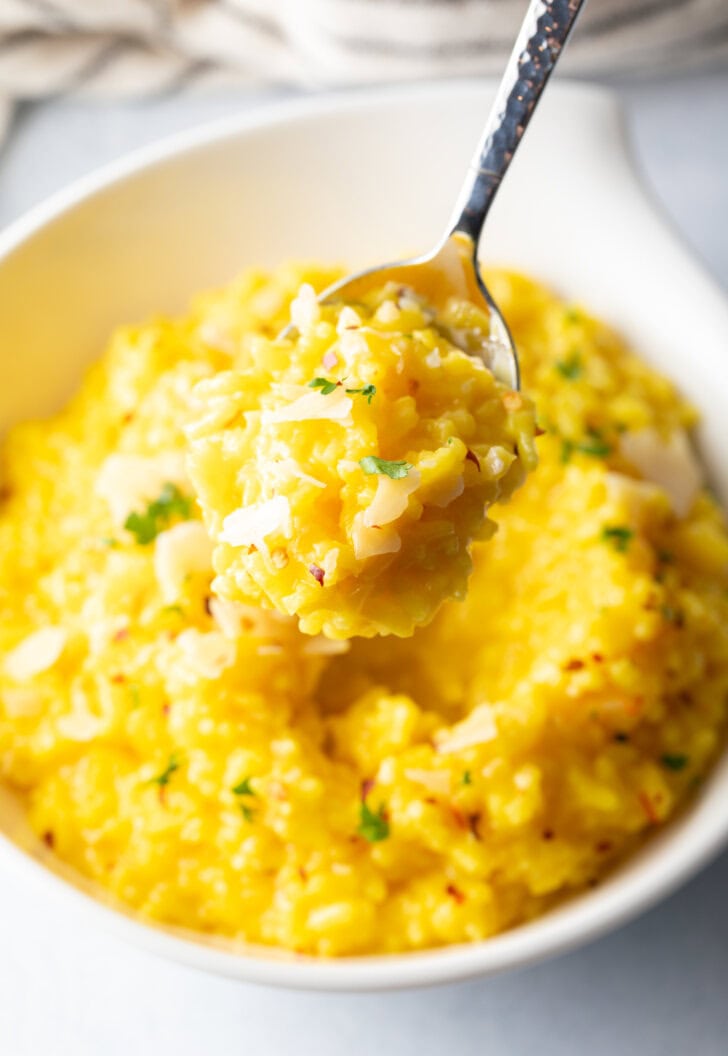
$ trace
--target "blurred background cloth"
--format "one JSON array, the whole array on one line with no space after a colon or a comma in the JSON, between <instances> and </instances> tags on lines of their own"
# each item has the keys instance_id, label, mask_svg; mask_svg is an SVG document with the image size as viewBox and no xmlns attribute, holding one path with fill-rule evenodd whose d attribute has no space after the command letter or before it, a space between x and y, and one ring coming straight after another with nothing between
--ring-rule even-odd
<instances>
[{"instance_id":1,"label":"blurred background cloth","mask_svg":"<svg viewBox=\"0 0 728 1056\"><path fill-rule=\"evenodd\" d=\"M295 83L311 87L498 73L511 49L527 0L0 0L0 137L16 101L76 92L109 97L126 97L191 88L215 88L237 83ZM728 61L728 0L590 0L562 66L571 74L653 73Z\"/></svg>"}]
</instances>

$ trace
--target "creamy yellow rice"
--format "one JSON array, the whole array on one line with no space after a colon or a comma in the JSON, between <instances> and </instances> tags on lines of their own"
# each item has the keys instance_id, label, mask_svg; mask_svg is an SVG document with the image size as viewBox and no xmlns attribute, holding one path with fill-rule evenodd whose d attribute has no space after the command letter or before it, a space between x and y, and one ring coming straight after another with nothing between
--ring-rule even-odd
<instances>
[{"instance_id":1,"label":"creamy yellow rice","mask_svg":"<svg viewBox=\"0 0 728 1056\"><path fill-rule=\"evenodd\" d=\"M528 400L497 381L478 356L469 356L456 345L483 344L489 336L489 314L468 302L451 299L437 312L411 288L391 284L371 291L356 303L318 305L313 287L304 285L292 305L293 337L272 341L261 336L244 344L235 357L235 366L198 385L197 412L188 426L190 477L215 547L213 593L227 600L263 605L297 617L302 631L341 639L392 633L405 637L430 620L445 598L464 596L471 567L470 544L493 533L492 505L508 499L535 463L533 410Z\"/></svg>"},{"instance_id":2,"label":"creamy yellow rice","mask_svg":"<svg viewBox=\"0 0 728 1056\"><path fill-rule=\"evenodd\" d=\"M722 514L705 488L685 438L696 417L667 381L636 359L609 328L525 279L498 271L488 276L521 352L525 391L538 405L540 465L499 515L495 538L474 547L474 571L466 600L446 603L432 622L407 639L334 640L302 634L290 617L211 596L210 548L184 462L190 445L183 428L199 411L194 388L234 366L252 334L274 337L303 281L321 289L336 276L330 268L288 267L272 275L249 271L236 284L198 300L187 317L121 330L68 407L51 421L13 429L3 448L0 534L0 773L24 797L32 827L62 859L150 919L321 955L366 954L477 940L531 918L565 896L592 884L674 813L703 777L720 744L728 685L728 538Z\"/></svg>"}]
</instances>

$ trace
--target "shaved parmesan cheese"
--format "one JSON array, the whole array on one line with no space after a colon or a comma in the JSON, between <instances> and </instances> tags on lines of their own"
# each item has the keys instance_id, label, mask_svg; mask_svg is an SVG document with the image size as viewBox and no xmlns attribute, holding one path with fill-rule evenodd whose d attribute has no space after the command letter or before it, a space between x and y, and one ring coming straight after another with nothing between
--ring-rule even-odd
<instances>
[{"instance_id":1,"label":"shaved parmesan cheese","mask_svg":"<svg viewBox=\"0 0 728 1056\"><path fill-rule=\"evenodd\" d=\"M88 742L96 737L104 724L98 717L85 711L75 711L67 715L61 716L57 721L57 728L60 734L70 740L81 742Z\"/></svg>"},{"instance_id":2,"label":"shaved parmesan cheese","mask_svg":"<svg viewBox=\"0 0 728 1056\"><path fill-rule=\"evenodd\" d=\"M692 450L688 437L682 428L675 430L667 441L651 428L640 430L623 434L620 443L621 452L627 460L633 464L646 479L662 487L669 496L672 508L678 517L686 517L703 483L701 468Z\"/></svg>"},{"instance_id":3,"label":"shaved parmesan cheese","mask_svg":"<svg viewBox=\"0 0 728 1056\"><path fill-rule=\"evenodd\" d=\"M329 656L342 655L348 652L350 648L350 641L346 640L335 640L329 639L323 636L315 636L305 643L301 651L304 655L317 656Z\"/></svg>"},{"instance_id":4,"label":"shaved parmesan cheese","mask_svg":"<svg viewBox=\"0 0 728 1056\"><path fill-rule=\"evenodd\" d=\"M223 522L223 529L219 536L220 541L236 547L252 545L267 552L265 537L275 533L290 539L292 530L289 499L281 495L274 498L252 506L240 508L227 516Z\"/></svg>"},{"instance_id":5,"label":"shaved parmesan cheese","mask_svg":"<svg viewBox=\"0 0 728 1056\"><path fill-rule=\"evenodd\" d=\"M295 619L273 610L266 610L250 605L213 596L209 603L210 612L218 627L225 637L229 639L238 638L245 634L251 634L262 637L269 637L280 633L283 628L293 628L296 623Z\"/></svg>"},{"instance_id":6,"label":"shaved parmesan cheese","mask_svg":"<svg viewBox=\"0 0 728 1056\"><path fill-rule=\"evenodd\" d=\"M408 780L421 785L430 791L437 794L446 795L450 793L450 774L445 771L431 770L414 768L404 769L404 775Z\"/></svg>"},{"instance_id":7,"label":"shaved parmesan cheese","mask_svg":"<svg viewBox=\"0 0 728 1056\"><path fill-rule=\"evenodd\" d=\"M218 678L223 672L235 663L236 655L236 646L221 633L215 631L203 632L191 628L184 631L177 637L176 641L190 669L197 675L210 680Z\"/></svg>"},{"instance_id":8,"label":"shaved parmesan cheese","mask_svg":"<svg viewBox=\"0 0 728 1056\"><path fill-rule=\"evenodd\" d=\"M425 358L425 362L427 366L434 369L440 367L442 363L442 360L440 352L438 348L434 348Z\"/></svg>"},{"instance_id":9,"label":"shaved parmesan cheese","mask_svg":"<svg viewBox=\"0 0 728 1056\"><path fill-rule=\"evenodd\" d=\"M363 559L398 552L401 548L401 540L399 534L392 528L369 527L364 522L364 511L357 514L354 518L352 526L352 539L356 559Z\"/></svg>"},{"instance_id":10,"label":"shaved parmesan cheese","mask_svg":"<svg viewBox=\"0 0 728 1056\"><path fill-rule=\"evenodd\" d=\"M393 479L381 473L377 479L377 488L373 500L363 512L362 522L365 527L381 526L386 525L399 518L407 508L410 495L419 487L421 479L419 472L411 468L404 479Z\"/></svg>"},{"instance_id":11,"label":"shaved parmesan cheese","mask_svg":"<svg viewBox=\"0 0 728 1056\"><path fill-rule=\"evenodd\" d=\"M4 666L9 677L16 681L24 681L53 667L63 653L67 640L67 633L63 628L50 626L39 629L25 638L6 656Z\"/></svg>"},{"instance_id":12,"label":"shaved parmesan cheese","mask_svg":"<svg viewBox=\"0 0 728 1056\"><path fill-rule=\"evenodd\" d=\"M190 487L185 468L184 456L177 452L168 452L155 457L149 457L121 454L110 455L103 463L96 479L95 491L97 495L106 501L114 522L122 528L130 513L142 510L158 497L164 485L169 482L188 492Z\"/></svg>"},{"instance_id":13,"label":"shaved parmesan cheese","mask_svg":"<svg viewBox=\"0 0 728 1056\"><path fill-rule=\"evenodd\" d=\"M356 311L350 305L345 305L341 310L337 323L337 333L341 335L345 331L357 328L361 325L362 320Z\"/></svg>"},{"instance_id":14,"label":"shaved parmesan cheese","mask_svg":"<svg viewBox=\"0 0 728 1056\"><path fill-rule=\"evenodd\" d=\"M303 284L300 288L298 293L291 303L290 310L291 323L300 331L309 329L320 320L320 309L314 288L309 284Z\"/></svg>"},{"instance_id":15,"label":"shaved parmesan cheese","mask_svg":"<svg viewBox=\"0 0 728 1056\"><path fill-rule=\"evenodd\" d=\"M154 561L155 574L165 603L172 603L180 597L186 580L189 575L197 573L210 573L212 569L212 557L213 545L203 524L199 521L186 521L158 534L155 542Z\"/></svg>"},{"instance_id":16,"label":"shaved parmesan cheese","mask_svg":"<svg viewBox=\"0 0 728 1056\"><path fill-rule=\"evenodd\" d=\"M498 732L492 709L489 704L480 704L466 718L449 729L438 731L434 738L437 751L443 754L451 754L476 745L490 742L496 737Z\"/></svg>"},{"instance_id":17,"label":"shaved parmesan cheese","mask_svg":"<svg viewBox=\"0 0 728 1056\"><path fill-rule=\"evenodd\" d=\"M311 391L306 393L287 405L263 412L262 419L265 423L296 422L311 420L329 420L351 425L351 412L353 401L346 395L343 387L339 387L333 392L325 395L317 391Z\"/></svg>"},{"instance_id":18,"label":"shaved parmesan cheese","mask_svg":"<svg viewBox=\"0 0 728 1056\"><path fill-rule=\"evenodd\" d=\"M294 477L319 488L326 488L326 483L304 472L298 463L292 458L285 458L271 464L271 469L277 476L288 477Z\"/></svg>"},{"instance_id":19,"label":"shaved parmesan cheese","mask_svg":"<svg viewBox=\"0 0 728 1056\"><path fill-rule=\"evenodd\" d=\"M395 322L399 317L399 311L396 305L393 301L387 300L381 303L376 310L375 315L376 320L385 323Z\"/></svg>"}]
</instances>

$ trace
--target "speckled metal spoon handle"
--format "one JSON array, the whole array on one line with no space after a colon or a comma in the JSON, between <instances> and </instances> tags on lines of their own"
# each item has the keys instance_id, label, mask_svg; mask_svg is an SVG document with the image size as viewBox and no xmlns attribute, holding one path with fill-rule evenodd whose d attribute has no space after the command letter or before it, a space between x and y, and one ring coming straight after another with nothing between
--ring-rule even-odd
<instances>
[{"instance_id":1,"label":"speckled metal spoon handle","mask_svg":"<svg viewBox=\"0 0 728 1056\"><path fill-rule=\"evenodd\" d=\"M576 20L585 0L531 0L519 35L505 71L495 100L452 216L449 229L450 234L457 232L467 235L476 247L486 217L497 191Z\"/></svg>"}]
</instances>

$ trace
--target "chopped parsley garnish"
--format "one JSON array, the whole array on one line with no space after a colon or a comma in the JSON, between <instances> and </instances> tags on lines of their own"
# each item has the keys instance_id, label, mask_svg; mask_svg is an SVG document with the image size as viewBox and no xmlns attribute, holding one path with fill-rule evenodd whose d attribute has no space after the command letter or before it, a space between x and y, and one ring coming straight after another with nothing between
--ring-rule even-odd
<instances>
[{"instance_id":1,"label":"chopped parsley garnish","mask_svg":"<svg viewBox=\"0 0 728 1056\"><path fill-rule=\"evenodd\" d=\"M246 777L233 787L231 791L237 796L255 796L256 794L251 785L252 777Z\"/></svg>"},{"instance_id":2,"label":"chopped parsley garnish","mask_svg":"<svg viewBox=\"0 0 728 1056\"><path fill-rule=\"evenodd\" d=\"M618 552L625 553L628 549L630 542L634 535L633 530L625 526L617 525L609 525L603 527L601 537L602 541L611 543Z\"/></svg>"},{"instance_id":3,"label":"chopped parsley garnish","mask_svg":"<svg viewBox=\"0 0 728 1056\"><path fill-rule=\"evenodd\" d=\"M322 395L328 395L334 392L341 383L324 377L317 377L307 384L310 388L319 389Z\"/></svg>"},{"instance_id":4,"label":"chopped parsley garnish","mask_svg":"<svg viewBox=\"0 0 728 1056\"><path fill-rule=\"evenodd\" d=\"M258 794L252 789L251 783L252 777L246 777L232 788L233 793L238 799L238 805L245 820L249 823L253 821L254 813L250 805L244 802L244 797L254 797Z\"/></svg>"},{"instance_id":5,"label":"chopped parsley garnish","mask_svg":"<svg viewBox=\"0 0 728 1056\"><path fill-rule=\"evenodd\" d=\"M389 837L390 830L384 805L380 805L378 812L374 813L365 801L360 804L360 818L359 825L357 830L358 834L370 842L379 842Z\"/></svg>"},{"instance_id":6,"label":"chopped parsley garnish","mask_svg":"<svg viewBox=\"0 0 728 1056\"><path fill-rule=\"evenodd\" d=\"M121 544L118 540L112 537L102 537L99 541L101 545L110 549L118 548Z\"/></svg>"},{"instance_id":7,"label":"chopped parsley garnish","mask_svg":"<svg viewBox=\"0 0 728 1056\"><path fill-rule=\"evenodd\" d=\"M172 776L181 766L177 752L173 752L170 756L166 767L161 773L150 779L150 784L156 784L161 788L165 788L169 783Z\"/></svg>"},{"instance_id":8,"label":"chopped parsley garnish","mask_svg":"<svg viewBox=\"0 0 728 1056\"><path fill-rule=\"evenodd\" d=\"M689 761L688 755L680 754L668 754L662 754L660 761L664 767L676 772L683 770L687 765Z\"/></svg>"},{"instance_id":9,"label":"chopped parsley garnish","mask_svg":"<svg viewBox=\"0 0 728 1056\"><path fill-rule=\"evenodd\" d=\"M409 472L413 467L411 464L405 461L389 461L373 456L367 456L359 460L359 464L364 472L369 475L376 474L383 474L394 480L406 478Z\"/></svg>"},{"instance_id":10,"label":"chopped parsley garnish","mask_svg":"<svg viewBox=\"0 0 728 1056\"><path fill-rule=\"evenodd\" d=\"M463 772L462 779L462 784L466 786L472 784L472 780L471 771L467 770Z\"/></svg>"},{"instance_id":11,"label":"chopped parsley garnish","mask_svg":"<svg viewBox=\"0 0 728 1056\"><path fill-rule=\"evenodd\" d=\"M582 375L583 371L581 356L578 352L573 352L566 359L558 360L555 364L555 368L562 376L568 380L576 380Z\"/></svg>"},{"instance_id":12,"label":"chopped parsley garnish","mask_svg":"<svg viewBox=\"0 0 728 1056\"><path fill-rule=\"evenodd\" d=\"M376 392L376 386L369 384L359 388L348 388L345 390L347 394L362 394L367 400L368 404L371 404L372 399Z\"/></svg>"},{"instance_id":13,"label":"chopped parsley garnish","mask_svg":"<svg viewBox=\"0 0 728 1056\"><path fill-rule=\"evenodd\" d=\"M166 528L174 518L185 520L191 518L192 498L183 494L174 483L164 483L158 498L149 504L145 512L130 512L123 526L136 537L137 545L147 545L154 541L158 534Z\"/></svg>"},{"instance_id":14,"label":"chopped parsley garnish","mask_svg":"<svg viewBox=\"0 0 728 1056\"><path fill-rule=\"evenodd\" d=\"M592 457L605 458L611 454L612 450L611 445L598 436L594 435L585 440L577 442L569 439L562 439L561 458L562 465L570 461L572 455L576 452Z\"/></svg>"}]
</instances>

